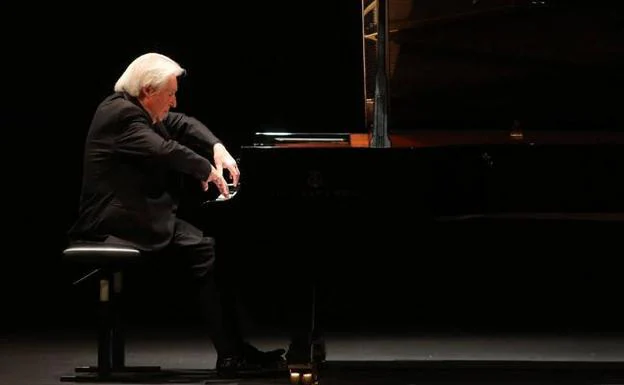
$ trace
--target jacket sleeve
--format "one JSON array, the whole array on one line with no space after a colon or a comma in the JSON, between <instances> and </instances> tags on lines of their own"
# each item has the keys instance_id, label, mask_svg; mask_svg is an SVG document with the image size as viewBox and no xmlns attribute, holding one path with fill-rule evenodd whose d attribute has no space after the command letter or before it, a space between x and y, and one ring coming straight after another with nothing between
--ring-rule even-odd
<instances>
[{"instance_id":1,"label":"jacket sleeve","mask_svg":"<svg viewBox=\"0 0 624 385\"><path fill-rule=\"evenodd\" d=\"M128 108L120 114L120 124L122 128L114 143L116 152L121 154L145 158L147 160L153 160L167 165L173 169L192 176L200 180L207 179L212 169L210 161L175 140L168 140L157 134L149 124L145 116L139 112Z\"/></svg>"},{"instance_id":2,"label":"jacket sleeve","mask_svg":"<svg viewBox=\"0 0 624 385\"><path fill-rule=\"evenodd\" d=\"M214 145L221 142L210 129L197 119L178 112L169 112L163 123L168 133L176 140L180 143L200 153L206 154L211 152Z\"/></svg>"}]
</instances>

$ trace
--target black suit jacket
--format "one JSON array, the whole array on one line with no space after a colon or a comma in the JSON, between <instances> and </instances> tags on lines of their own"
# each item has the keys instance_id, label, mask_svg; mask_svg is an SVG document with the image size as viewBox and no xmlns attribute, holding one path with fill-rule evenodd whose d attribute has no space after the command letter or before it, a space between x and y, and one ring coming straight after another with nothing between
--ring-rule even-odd
<instances>
[{"instance_id":1,"label":"black suit jacket","mask_svg":"<svg viewBox=\"0 0 624 385\"><path fill-rule=\"evenodd\" d=\"M173 237L177 204L176 191L181 174L186 174L203 181L209 176L212 166L209 160L200 154L209 154L219 139L204 125L196 119L171 111L162 123L152 125L150 116L135 99L123 93L114 93L103 101L96 110L86 139L83 168L83 176L78 217L69 232L70 241L108 241L128 244L145 251L157 251L166 246Z\"/></svg>"}]
</instances>

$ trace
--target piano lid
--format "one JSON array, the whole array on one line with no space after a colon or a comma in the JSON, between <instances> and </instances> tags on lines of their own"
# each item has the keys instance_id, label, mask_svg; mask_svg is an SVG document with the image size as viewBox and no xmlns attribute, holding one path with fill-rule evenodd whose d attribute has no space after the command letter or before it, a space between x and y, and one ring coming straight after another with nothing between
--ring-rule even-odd
<instances>
[{"instance_id":1,"label":"piano lid","mask_svg":"<svg viewBox=\"0 0 624 385\"><path fill-rule=\"evenodd\" d=\"M389 80L388 93L388 128L390 132L421 130L510 130L514 127L526 130L552 130L564 133L579 130L624 131L618 97L613 97L611 91L621 89L624 84L623 2L604 3L543 0L388 0L388 23L387 66ZM362 22L365 120L366 130L372 130L377 52L377 0L362 0Z\"/></svg>"}]
</instances>

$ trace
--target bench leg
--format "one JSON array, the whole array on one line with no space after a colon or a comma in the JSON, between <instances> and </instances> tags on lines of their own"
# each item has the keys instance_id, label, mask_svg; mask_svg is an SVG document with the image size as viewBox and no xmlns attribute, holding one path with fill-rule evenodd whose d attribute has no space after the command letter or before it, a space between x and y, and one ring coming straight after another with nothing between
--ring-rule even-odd
<instances>
[{"instance_id":1,"label":"bench leg","mask_svg":"<svg viewBox=\"0 0 624 385\"><path fill-rule=\"evenodd\" d=\"M161 373L161 368L157 366L125 366L125 337L123 331L120 306L122 286L122 272L107 272L100 281L99 294L99 310L98 347L97 366L84 366L75 368L76 375L61 376L61 381L82 382L137 382L139 375L144 375L148 379Z\"/></svg>"}]
</instances>

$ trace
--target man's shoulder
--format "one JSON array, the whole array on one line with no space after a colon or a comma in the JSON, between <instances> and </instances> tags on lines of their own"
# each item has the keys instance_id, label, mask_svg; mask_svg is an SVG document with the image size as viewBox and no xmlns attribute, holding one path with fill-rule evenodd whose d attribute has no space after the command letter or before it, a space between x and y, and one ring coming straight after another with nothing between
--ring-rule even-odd
<instances>
[{"instance_id":1,"label":"man's shoulder","mask_svg":"<svg viewBox=\"0 0 624 385\"><path fill-rule=\"evenodd\" d=\"M123 94L115 93L102 100L95 113L91 123L90 131L93 133L97 132L101 135L108 135L117 131L122 127L126 126L132 122L149 122L141 107L136 105L126 98Z\"/></svg>"},{"instance_id":2,"label":"man's shoulder","mask_svg":"<svg viewBox=\"0 0 624 385\"><path fill-rule=\"evenodd\" d=\"M140 107L136 104L132 102L129 98L122 93L118 92L115 92L104 99L99 105L103 108L109 108L114 107L124 109L136 109L140 110Z\"/></svg>"},{"instance_id":3,"label":"man's shoulder","mask_svg":"<svg viewBox=\"0 0 624 385\"><path fill-rule=\"evenodd\" d=\"M124 94L116 92L105 98L100 104L98 110L108 115L113 114L117 116L124 117L140 116L144 115L142 108L127 97Z\"/></svg>"}]
</instances>

